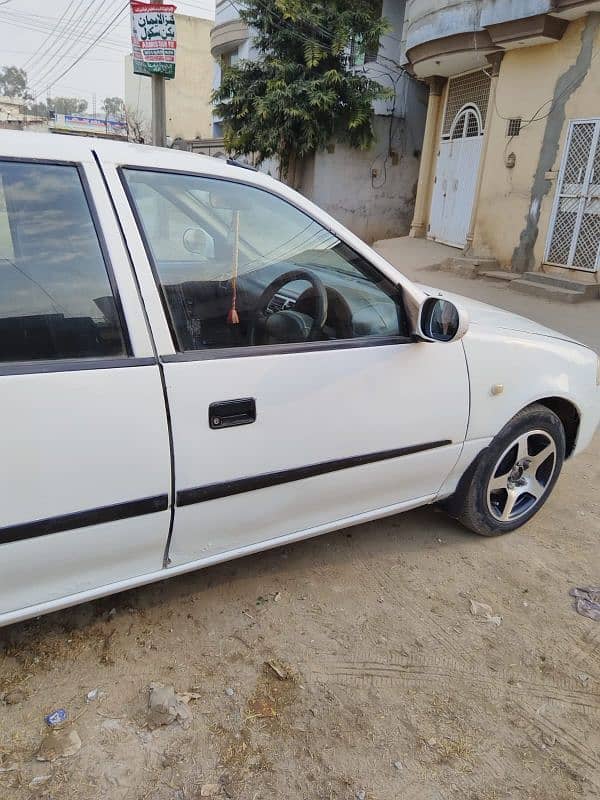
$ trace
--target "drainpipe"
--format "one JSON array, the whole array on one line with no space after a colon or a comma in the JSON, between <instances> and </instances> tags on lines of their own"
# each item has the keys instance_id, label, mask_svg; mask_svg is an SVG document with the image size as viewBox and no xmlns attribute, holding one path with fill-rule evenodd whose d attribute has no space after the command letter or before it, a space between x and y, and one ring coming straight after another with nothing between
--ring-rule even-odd
<instances>
[{"instance_id":1,"label":"drainpipe","mask_svg":"<svg viewBox=\"0 0 600 800\"><path fill-rule=\"evenodd\" d=\"M419 176L415 201L415 208L409 236L413 238L424 238L426 234L429 206L428 200L435 166L439 116L441 101L442 90L446 79L435 75L427 81L430 87Z\"/></svg>"},{"instance_id":2,"label":"drainpipe","mask_svg":"<svg viewBox=\"0 0 600 800\"><path fill-rule=\"evenodd\" d=\"M496 102L496 93L501 62L504 56L503 51L486 56L492 68L490 90L482 150L474 196L473 205L469 229L463 251L465 255L469 254L472 250L480 196L486 164L492 122L495 110Z\"/></svg>"}]
</instances>

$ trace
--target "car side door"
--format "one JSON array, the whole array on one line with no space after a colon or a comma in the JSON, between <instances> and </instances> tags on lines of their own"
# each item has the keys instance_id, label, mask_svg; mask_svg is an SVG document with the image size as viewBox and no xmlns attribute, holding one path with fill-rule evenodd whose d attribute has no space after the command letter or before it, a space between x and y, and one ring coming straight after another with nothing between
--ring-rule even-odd
<instances>
[{"instance_id":1,"label":"car side door","mask_svg":"<svg viewBox=\"0 0 600 800\"><path fill-rule=\"evenodd\" d=\"M158 367L132 273L101 175L87 145L74 138L68 160L61 160L43 136L33 151L31 137L11 137L0 144L0 437L3 453L0 463L0 615L5 622L90 597L100 588L161 569L170 520L170 454L164 396Z\"/></svg>"},{"instance_id":2,"label":"car side door","mask_svg":"<svg viewBox=\"0 0 600 800\"><path fill-rule=\"evenodd\" d=\"M178 155L183 171L133 166L106 170L126 230L163 362L173 428L177 504L168 562L173 565L218 558L355 523L431 501L454 466L463 446L468 416L468 376L461 342L439 345L414 342L409 335L406 311L398 287L308 211L274 192L246 182L234 168L224 176L184 172L185 157ZM316 316L314 291L325 286L328 304L326 320L317 336L312 329ZM202 232L189 238L204 244L185 260L182 242L194 226ZM159 312L156 291L164 310Z\"/></svg>"}]
</instances>

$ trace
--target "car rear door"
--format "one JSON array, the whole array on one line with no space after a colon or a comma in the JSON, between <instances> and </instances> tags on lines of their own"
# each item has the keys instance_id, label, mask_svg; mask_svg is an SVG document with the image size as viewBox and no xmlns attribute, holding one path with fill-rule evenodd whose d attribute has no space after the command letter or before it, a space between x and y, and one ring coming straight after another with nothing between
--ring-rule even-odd
<instances>
[{"instance_id":1,"label":"car rear door","mask_svg":"<svg viewBox=\"0 0 600 800\"><path fill-rule=\"evenodd\" d=\"M0 467L0 613L4 622L32 614L48 602L56 606L84 598L86 592L161 569L170 520L170 453L164 397L160 374L131 268L102 178L86 140L69 137L68 149L61 138L21 134L0 136L0 440L3 446Z\"/></svg>"},{"instance_id":2,"label":"car rear door","mask_svg":"<svg viewBox=\"0 0 600 800\"><path fill-rule=\"evenodd\" d=\"M412 342L406 334L405 311L395 286L323 225L283 199L244 183L245 172L182 153L167 153L159 166L154 154L135 153L136 165L113 164L107 149L102 161L135 264L165 373L173 431L177 503L168 562L174 566L248 551L266 542L315 533L431 501L454 466L461 451L468 418L468 378L462 344L437 345ZM252 313L265 281L304 263L329 285L340 315L338 329L325 341L256 344L249 333ZM243 196L241 218L219 208L219 195L226 195L233 185ZM281 309L289 301L279 292L269 310ZM190 210L194 198L200 201L201 211L196 217ZM352 320L342 319L352 304ZM193 173L206 166L204 177Z\"/></svg>"}]
</instances>

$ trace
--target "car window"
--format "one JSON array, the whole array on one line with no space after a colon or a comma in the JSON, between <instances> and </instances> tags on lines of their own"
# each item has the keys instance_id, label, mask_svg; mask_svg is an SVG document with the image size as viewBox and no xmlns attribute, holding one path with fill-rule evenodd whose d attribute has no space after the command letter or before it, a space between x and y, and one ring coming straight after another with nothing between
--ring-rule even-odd
<instances>
[{"instance_id":1,"label":"car window","mask_svg":"<svg viewBox=\"0 0 600 800\"><path fill-rule=\"evenodd\" d=\"M122 174L151 258L178 349L183 350L327 341L406 336L406 322L397 289L368 263L323 226L291 204L267 191L242 183L214 178L127 168Z\"/></svg>"},{"instance_id":2,"label":"car window","mask_svg":"<svg viewBox=\"0 0 600 800\"><path fill-rule=\"evenodd\" d=\"M8 258L14 258L14 251L10 229L2 176L0 174L0 254Z\"/></svg>"},{"instance_id":3,"label":"car window","mask_svg":"<svg viewBox=\"0 0 600 800\"><path fill-rule=\"evenodd\" d=\"M138 183L137 200L140 214L148 230L148 234L153 243L156 259L162 263L179 261L188 262L202 255L207 259L214 256L212 244L210 235L204 230L203 249L196 247L199 252L194 253L189 249L190 243L199 241L198 226L174 203L150 185ZM193 230L195 238L190 239Z\"/></svg>"},{"instance_id":4,"label":"car window","mask_svg":"<svg viewBox=\"0 0 600 800\"><path fill-rule=\"evenodd\" d=\"M78 171L75 166L7 161L0 161L0 361L7 362L47 359L83 358L123 355L126 351L122 328L106 266Z\"/></svg>"}]
</instances>

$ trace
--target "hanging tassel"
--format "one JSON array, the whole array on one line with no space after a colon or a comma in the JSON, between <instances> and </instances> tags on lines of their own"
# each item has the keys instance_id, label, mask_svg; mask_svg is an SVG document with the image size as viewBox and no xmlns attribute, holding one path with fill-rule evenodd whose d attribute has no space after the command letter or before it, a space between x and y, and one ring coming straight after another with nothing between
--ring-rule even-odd
<instances>
[{"instance_id":1,"label":"hanging tassel","mask_svg":"<svg viewBox=\"0 0 600 800\"><path fill-rule=\"evenodd\" d=\"M234 212L234 242L233 265L231 284L232 286L232 304L227 316L227 323L233 325L241 324L237 308L237 284L239 260L239 218L240 212L238 210Z\"/></svg>"}]
</instances>

